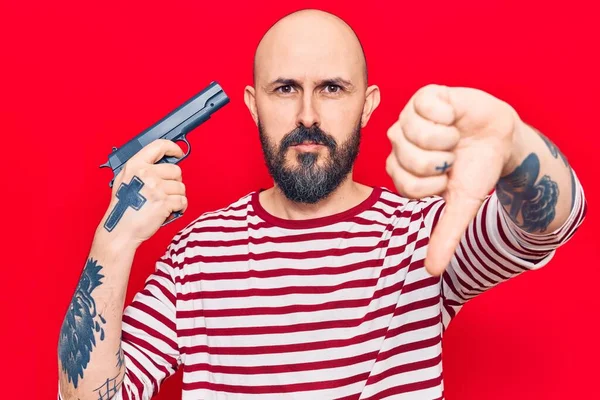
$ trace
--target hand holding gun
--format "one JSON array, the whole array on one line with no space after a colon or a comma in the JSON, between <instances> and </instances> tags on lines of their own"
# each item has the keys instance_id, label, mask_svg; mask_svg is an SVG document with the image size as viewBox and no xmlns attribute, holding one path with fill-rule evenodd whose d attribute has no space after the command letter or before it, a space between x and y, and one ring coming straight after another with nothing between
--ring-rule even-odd
<instances>
[{"instance_id":1,"label":"hand holding gun","mask_svg":"<svg viewBox=\"0 0 600 400\"><path fill-rule=\"evenodd\" d=\"M105 164L99 167L109 167L113 170L114 176L109 184L111 188L128 163L133 167L129 174L131 179L130 183L122 183L114 193L114 205L104 224L105 230L112 231L121 219L127 208L140 209L147 199L140 191L145 184L140 177L138 171L135 171L135 166L142 167L140 163L133 161L137 158L150 158L144 161L150 162L154 161L152 157L160 154L159 159L153 164L177 164L187 157L191 151L191 146L186 138L187 134L211 117L211 115L229 102L228 97L218 83L212 81L207 87L149 128L142 132L119 148L114 147ZM140 151L157 140L177 142L181 141L187 144L187 152L180 157L174 155L178 151L172 146L163 146L159 149L151 149L146 151L147 155L139 155ZM168 224L182 215L181 210L174 210L171 214L171 218L164 221L161 226ZM155 142L153 146L160 146Z\"/></svg>"}]
</instances>

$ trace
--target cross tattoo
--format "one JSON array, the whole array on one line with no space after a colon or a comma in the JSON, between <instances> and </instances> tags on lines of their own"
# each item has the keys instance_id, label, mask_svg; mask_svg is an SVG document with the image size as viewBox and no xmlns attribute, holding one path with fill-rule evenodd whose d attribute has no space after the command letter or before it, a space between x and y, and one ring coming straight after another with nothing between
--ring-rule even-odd
<instances>
[{"instance_id":1,"label":"cross tattoo","mask_svg":"<svg viewBox=\"0 0 600 400\"><path fill-rule=\"evenodd\" d=\"M109 232L113 230L122 217L126 210L130 207L135 210L139 210L147 200L139 193L144 184L142 180L136 176L134 176L129 184L122 183L117 192L116 195L119 200L107 219L104 226Z\"/></svg>"},{"instance_id":2,"label":"cross tattoo","mask_svg":"<svg viewBox=\"0 0 600 400\"><path fill-rule=\"evenodd\" d=\"M440 167L441 166L437 166L436 169L437 170L441 170L443 174L452 164L448 164L445 160L444 162L444 165Z\"/></svg>"}]
</instances>

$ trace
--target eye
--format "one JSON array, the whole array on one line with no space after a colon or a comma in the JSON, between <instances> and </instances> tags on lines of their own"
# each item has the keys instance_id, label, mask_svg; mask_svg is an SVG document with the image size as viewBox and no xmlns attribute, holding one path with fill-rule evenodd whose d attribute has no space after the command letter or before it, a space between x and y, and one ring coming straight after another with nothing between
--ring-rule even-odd
<instances>
[{"instance_id":1,"label":"eye","mask_svg":"<svg viewBox=\"0 0 600 400\"><path fill-rule=\"evenodd\" d=\"M284 85L279 87L275 90L281 93L291 93L293 89L294 88L290 85Z\"/></svg>"},{"instance_id":2,"label":"eye","mask_svg":"<svg viewBox=\"0 0 600 400\"><path fill-rule=\"evenodd\" d=\"M331 84L326 86L326 91L330 93L336 93L340 91L341 89L342 88L338 85L335 85Z\"/></svg>"}]
</instances>

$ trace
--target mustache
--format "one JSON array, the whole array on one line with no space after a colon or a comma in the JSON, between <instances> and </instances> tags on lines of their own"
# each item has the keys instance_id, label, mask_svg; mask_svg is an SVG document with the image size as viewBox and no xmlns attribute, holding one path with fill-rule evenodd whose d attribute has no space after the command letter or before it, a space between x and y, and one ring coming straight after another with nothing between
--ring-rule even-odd
<instances>
[{"instance_id":1,"label":"mustache","mask_svg":"<svg viewBox=\"0 0 600 400\"><path fill-rule=\"evenodd\" d=\"M300 144L306 141L310 141L321 145L325 145L333 151L337 148L337 143L334 138L329 135L319 128L318 126L314 125L307 129L304 125L300 125L292 131L285 135L280 144L280 151L283 151L292 146Z\"/></svg>"}]
</instances>

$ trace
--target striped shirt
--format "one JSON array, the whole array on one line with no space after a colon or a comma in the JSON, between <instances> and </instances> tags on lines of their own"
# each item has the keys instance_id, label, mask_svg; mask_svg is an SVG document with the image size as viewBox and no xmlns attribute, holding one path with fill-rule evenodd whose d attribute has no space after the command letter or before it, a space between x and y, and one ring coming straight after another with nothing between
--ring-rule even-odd
<instances>
[{"instance_id":1,"label":"striped shirt","mask_svg":"<svg viewBox=\"0 0 600 400\"><path fill-rule=\"evenodd\" d=\"M177 368L183 368L182 400L285 399L444 399L441 338L450 321L468 300L503 281L549 262L558 247L568 241L585 218L586 204L582 188L577 179L574 208L565 224L554 232L529 235L512 222L494 194L488 196L463 237L447 270L441 277L432 277L423 267L430 233L444 210L444 200L436 196L411 201L379 186L374 188L369 198L350 210L332 216L300 221L284 220L269 214L258 202L258 191L250 193L225 208L204 214L176 234L143 289L126 309L123 318L123 342L127 371L118 399L150 399Z\"/></svg>"}]
</instances>

